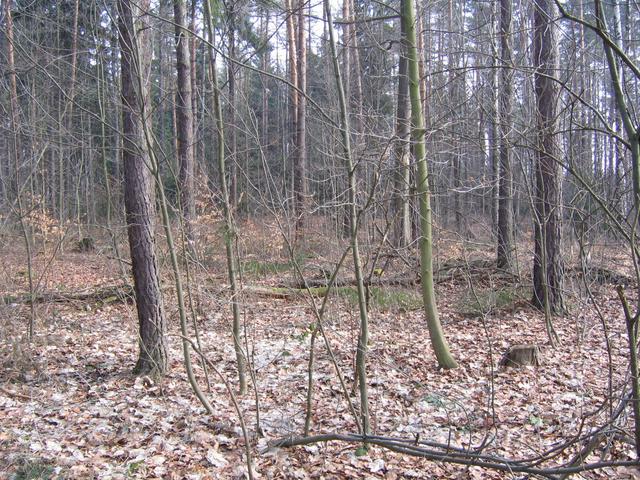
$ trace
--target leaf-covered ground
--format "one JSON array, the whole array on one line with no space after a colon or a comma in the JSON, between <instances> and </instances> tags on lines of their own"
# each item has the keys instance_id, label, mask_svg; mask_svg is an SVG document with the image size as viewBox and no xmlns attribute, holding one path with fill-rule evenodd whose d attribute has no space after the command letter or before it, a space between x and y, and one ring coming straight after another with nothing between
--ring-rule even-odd
<instances>
[{"instance_id":1,"label":"leaf-covered ground","mask_svg":"<svg viewBox=\"0 0 640 480\"><path fill-rule=\"evenodd\" d=\"M553 320L562 343L555 349L548 346L543 316L528 306L526 276L523 285L505 282L503 276L471 272L439 283L437 293L442 320L459 368L450 372L437 369L422 312L412 308L412 299L419 298L417 288L389 287L385 301L372 302L368 372L372 430L379 435L433 440L461 447L485 446L486 453L513 458L532 457L572 437L606 423L612 409L616 407L628 375L624 319L612 285L593 285L602 318L585 298L578 279L568 281L569 316ZM224 384L211 370L207 385L201 365L196 361L198 377L216 411L209 417L192 393L184 370L171 282L167 276L165 294L170 321L171 370L161 382L130 374L137 355L136 320L134 305L120 302L38 304L33 342L24 341L30 309L21 304L0 305L0 478L156 478L195 479L242 478L245 474L244 442L237 415ZM248 395L237 397L249 432L256 478L523 478L517 475L423 460L373 447L367 453L354 444L324 443L288 449L267 448L273 439L300 434L304 427L309 351L314 315L306 296L271 296L248 294L242 298L247 344L256 377ZM235 385L234 354L230 338L230 308L224 293L224 271L216 271L217 276L195 282L199 310L198 325L201 344L209 359ZM51 261L50 254L42 253L35 262L39 291L76 291L121 283L114 261L101 253L66 253ZM323 341L318 336L315 349L313 418L312 433L330 432L353 433L356 427ZM328 340L351 390L358 320L356 309L348 293L332 299L324 320ZM2 295L25 293L27 284L23 251L6 251L2 268ZM247 265L246 284L269 286L294 277L285 262L268 264L261 258ZM542 366L516 369L499 367L499 358L511 345L536 343L542 347ZM633 459L635 454L623 431L630 432L630 411L616 424L622 433L596 449L588 460L595 461L603 454L615 459ZM608 469L578 475L574 478L636 478L632 469ZM578 446L557 457L556 462L573 457ZM257 411L263 435L256 435Z\"/></svg>"}]
</instances>

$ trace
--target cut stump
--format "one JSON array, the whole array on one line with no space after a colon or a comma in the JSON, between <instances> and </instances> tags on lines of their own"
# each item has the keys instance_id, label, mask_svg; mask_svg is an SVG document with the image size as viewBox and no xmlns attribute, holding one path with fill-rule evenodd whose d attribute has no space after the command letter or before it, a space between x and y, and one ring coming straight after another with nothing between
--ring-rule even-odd
<instances>
[{"instance_id":1,"label":"cut stump","mask_svg":"<svg viewBox=\"0 0 640 480\"><path fill-rule=\"evenodd\" d=\"M523 345L514 345L507 350L502 357L499 363L500 366L509 367L532 366L540 367L541 361L541 350L539 346L534 344L525 344Z\"/></svg>"}]
</instances>

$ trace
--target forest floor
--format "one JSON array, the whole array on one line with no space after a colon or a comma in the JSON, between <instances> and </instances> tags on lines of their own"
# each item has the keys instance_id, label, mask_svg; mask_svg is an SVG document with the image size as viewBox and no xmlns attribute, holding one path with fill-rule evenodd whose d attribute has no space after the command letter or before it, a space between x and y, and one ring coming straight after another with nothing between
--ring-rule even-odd
<instances>
[{"instance_id":1,"label":"forest floor","mask_svg":"<svg viewBox=\"0 0 640 480\"><path fill-rule=\"evenodd\" d=\"M475 448L486 442L484 453L512 458L528 458L606 423L627 381L627 347L623 313L613 284L593 284L593 294L602 319L585 296L579 278L567 281L568 316L553 319L561 344L554 349L548 345L543 315L528 305L530 279L507 281L496 272L486 271L441 279L436 288L442 322L459 368L445 372L437 368L419 299L419 287L380 287L372 297L368 373L372 431L378 435L428 440ZM37 304L33 341L25 341L30 310L25 304L9 302L0 306L0 478L30 479L43 478L151 478L194 479L241 478L245 475L244 441L229 394L220 378L210 371L208 387L198 361L195 368L215 412L208 416L190 389L183 364L173 289L167 272L165 295L170 326L170 373L160 382L130 374L137 356L137 320L132 303L80 301ZM310 340L314 319L308 295L246 295L241 303L256 380L248 394L238 398L251 441L256 478L411 478L426 479L467 478L525 478L520 475L415 458L373 446L366 452L357 444L330 442L291 448L267 448L272 440L303 433ZM229 381L235 386L235 357L230 338L230 307L224 295L223 257L216 257L193 285L199 299L198 323L203 351ZM105 248L91 253L38 254L34 263L38 292L75 292L122 284L116 264ZM324 345L318 337L314 370L313 432L355 433L356 427ZM324 324L331 347L350 387L352 383L358 316L352 295L346 290L330 300ZM255 252L246 256L244 284L268 289L294 277L286 262L270 260L268 248L253 239ZM25 253L16 247L5 247L0 270L2 296L26 293ZM537 343L541 348L541 367L500 368L500 356L512 345ZM621 436L597 447L588 461L596 461L605 451L608 459L626 460L636 458L632 445ZM632 468L605 469L576 475L572 478L640 478ZM598 260L625 273L624 252L602 247ZM438 252L440 265L470 257L454 241ZM579 442L546 466L568 460L584 445ZM621 431L631 432L629 408L617 424ZM487 245L474 251L475 258L491 258L491 246ZM263 436L255 434L257 403ZM306 261L312 273L322 255ZM606 325L610 348L607 352L604 330ZM391 275L393 264L381 276Z\"/></svg>"}]
</instances>

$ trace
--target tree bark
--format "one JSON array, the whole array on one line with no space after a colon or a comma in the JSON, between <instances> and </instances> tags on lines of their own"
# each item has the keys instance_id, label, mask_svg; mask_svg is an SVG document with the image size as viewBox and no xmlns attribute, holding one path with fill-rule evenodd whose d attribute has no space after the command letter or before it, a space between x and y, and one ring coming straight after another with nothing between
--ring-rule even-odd
<instances>
[{"instance_id":1,"label":"tree bark","mask_svg":"<svg viewBox=\"0 0 640 480\"><path fill-rule=\"evenodd\" d=\"M513 174L512 169L510 135L512 119L511 113L513 72L512 67L511 33L512 13L512 0L500 0L500 31L499 29L501 56L500 83L498 106L499 110L499 165L498 196L497 245L497 267L508 270L513 270L513 253L514 248L513 229Z\"/></svg>"},{"instance_id":2,"label":"tree bark","mask_svg":"<svg viewBox=\"0 0 640 480\"><path fill-rule=\"evenodd\" d=\"M304 229L309 197L307 173L306 117L307 58L306 33L304 11L306 4L305 0L299 0L297 8L297 79L298 95L297 108L295 161L294 168L294 186L296 218L296 230Z\"/></svg>"},{"instance_id":3,"label":"tree bark","mask_svg":"<svg viewBox=\"0 0 640 480\"><path fill-rule=\"evenodd\" d=\"M179 166L179 181L180 203L184 222L185 234L189 249L193 248L194 237L193 224L195 213L194 178L194 151L192 96L191 63L189 44L189 36L186 29L186 11L184 0L173 0L176 50L177 84L176 107L176 121L177 150Z\"/></svg>"},{"instance_id":4,"label":"tree bark","mask_svg":"<svg viewBox=\"0 0 640 480\"><path fill-rule=\"evenodd\" d=\"M409 100L409 85L407 75L407 48L406 33L403 28L404 22L401 22L401 47L399 59L397 100L396 111L396 141L393 152L395 157L394 162L397 171L395 181L396 191L394 219L395 225L395 243L397 247L402 248L408 246L411 242L411 222L409 197L410 193L410 123Z\"/></svg>"},{"instance_id":5,"label":"tree bark","mask_svg":"<svg viewBox=\"0 0 640 480\"><path fill-rule=\"evenodd\" d=\"M552 21L555 17L555 9L553 0L536 0L534 11L534 25L533 56L535 72L536 113L537 121L537 146L535 154L534 218L535 240L533 267L533 304L551 314L560 314L564 312L563 285L564 269L561 251L561 194L560 171L557 161L558 149L555 136L557 113L558 89L553 78L557 70L557 57L555 43L554 27Z\"/></svg>"},{"instance_id":6,"label":"tree bark","mask_svg":"<svg viewBox=\"0 0 640 480\"><path fill-rule=\"evenodd\" d=\"M149 154L143 134L143 122L149 121L149 95L147 82L149 78L150 61L148 36L150 31L147 14L150 0L142 0L134 4L129 0L118 0L119 25L121 54L123 147L122 154L124 173L125 206L127 230L131 255L139 328L139 356L134 372L138 374L165 374L168 366L166 335L166 328L155 249L154 227L155 209L153 198L153 183L149 165Z\"/></svg>"},{"instance_id":7,"label":"tree bark","mask_svg":"<svg viewBox=\"0 0 640 480\"><path fill-rule=\"evenodd\" d=\"M228 157L229 179L228 183L229 193L229 201L232 212L236 212L238 205L238 178L237 171L238 162L237 121L237 89L236 66L235 62L236 58L236 14L234 2L229 2L227 9L227 20L229 25L228 44L227 78L228 82L227 127L226 126L227 136L226 146L228 150L227 159Z\"/></svg>"},{"instance_id":8,"label":"tree bark","mask_svg":"<svg viewBox=\"0 0 640 480\"><path fill-rule=\"evenodd\" d=\"M293 86L297 86L298 82L298 74L296 25L293 20L295 14L293 0L285 0L288 54L289 83ZM290 149L287 153L290 160L293 166L293 176L295 177L295 167L298 141L297 140L298 105L299 97L297 90L292 87L289 89L288 116L288 120L287 124L289 131L289 137L283 138L283 142L290 145ZM286 179L286 169L283 168L285 191L285 198L290 197L286 192L286 185L290 185ZM295 200L292 207L294 214L297 214ZM295 178L294 179L293 189L295 197Z\"/></svg>"}]
</instances>

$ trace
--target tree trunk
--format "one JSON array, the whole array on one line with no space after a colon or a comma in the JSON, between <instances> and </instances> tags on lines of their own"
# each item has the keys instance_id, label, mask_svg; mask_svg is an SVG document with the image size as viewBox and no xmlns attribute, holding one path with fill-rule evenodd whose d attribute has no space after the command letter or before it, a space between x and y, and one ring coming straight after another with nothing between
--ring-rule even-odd
<instances>
[{"instance_id":1,"label":"tree trunk","mask_svg":"<svg viewBox=\"0 0 640 480\"><path fill-rule=\"evenodd\" d=\"M513 178L511 156L510 134L512 119L511 113L513 72L512 67L511 39L512 5L511 0L500 0L500 35L501 55L500 84L498 105L499 111L499 155L498 206L497 235L497 267L511 271L513 267L513 251L514 247L513 230Z\"/></svg>"},{"instance_id":2,"label":"tree trunk","mask_svg":"<svg viewBox=\"0 0 640 480\"><path fill-rule=\"evenodd\" d=\"M236 99L237 95L236 72L237 67L235 63L236 55L236 15L234 3L231 1L227 9L227 18L229 26L228 43L228 54L229 58L227 63L228 97L226 130L228 134L226 143L228 151L227 157L229 165L229 201L232 212L237 212L238 203L238 177L237 172L238 168L237 141L237 104Z\"/></svg>"},{"instance_id":3,"label":"tree trunk","mask_svg":"<svg viewBox=\"0 0 640 480\"><path fill-rule=\"evenodd\" d=\"M246 360L242 348L243 340L240 310L239 287L237 281L237 266L235 246L236 238L236 233L231 202L226 180L226 154L223 115L215 61L215 54L212 46L214 41L214 31L210 8L210 0L206 0L205 19L209 45L208 46L210 77L210 86L213 93L213 112L216 124L218 169L224 217L225 221L223 238L225 245L227 265L227 271L230 287L232 315L233 315L232 328L233 341L237 364L239 380L239 393L244 394L247 388L246 367Z\"/></svg>"},{"instance_id":4,"label":"tree trunk","mask_svg":"<svg viewBox=\"0 0 640 480\"><path fill-rule=\"evenodd\" d=\"M537 128L537 146L535 154L534 220L535 242L533 265L533 281L534 285L533 304L551 314L560 314L564 312L563 287L564 268L561 253L561 194L560 171L557 161L558 153L555 137L558 94L556 83L553 78L557 70L557 57L555 49L554 27L551 22L555 17L555 9L553 0L537 0L534 9L534 29L533 56L535 71L535 81Z\"/></svg>"},{"instance_id":5,"label":"tree trunk","mask_svg":"<svg viewBox=\"0 0 640 480\"><path fill-rule=\"evenodd\" d=\"M289 100L288 105L289 109L287 126L289 131L289 137L283 137L283 143L290 145L290 149L287 153L290 160L294 166L293 170L295 175L295 165L297 153L297 147L298 143L297 139L298 105L299 96L297 91L294 87L298 85L298 76L297 47L296 30L294 20L294 9L293 0L285 0L287 33L288 55L289 81L292 86L289 90ZM287 186L290 185L286 178L286 168L283 167L283 184L285 192L285 198L289 198ZM293 206L294 215L297 215L295 200Z\"/></svg>"},{"instance_id":6,"label":"tree trunk","mask_svg":"<svg viewBox=\"0 0 640 480\"><path fill-rule=\"evenodd\" d=\"M616 108L620 117L629 146L631 157L633 204L634 212L636 219L635 223L640 222L640 128L635 124L626 100L624 74L624 68L618 68L618 61L610 45L605 42L604 47L613 88ZM597 27L606 34L608 31L605 14L603 7L600 0L596 0L595 4L597 9ZM615 6L617 9L617 13L614 17L619 17L619 6L616 1ZM621 41L620 49L625 48ZM618 24L616 30L621 29ZM620 22L618 18L616 22Z\"/></svg>"},{"instance_id":7,"label":"tree trunk","mask_svg":"<svg viewBox=\"0 0 640 480\"><path fill-rule=\"evenodd\" d=\"M304 229L307 210L308 206L307 154L306 137L306 115L307 57L306 35L304 10L307 3L303 0L299 0L298 4L297 19L297 82L298 92L296 132L296 142L294 172L295 208L297 221L296 230Z\"/></svg>"},{"instance_id":8,"label":"tree trunk","mask_svg":"<svg viewBox=\"0 0 640 480\"><path fill-rule=\"evenodd\" d=\"M428 171L426 158L425 132L420 87L416 31L415 26L416 19L415 14L416 10L413 0L401 0L401 20L404 24L408 47L408 73L411 108L411 135L414 142L414 150L417 166L417 184L416 188L420 209L420 249L422 284L422 292L426 317L432 345L440 367L445 368L456 368L457 364L451 354L439 320L435 297L433 277L431 196L429 186Z\"/></svg>"},{"instance_id":9,"label":"tree trunk","mask_svg":"<svg viewBox=\"0 0 640 480\"><path fill-rule=\"evenodd\" d=\"M355 274L359 309L360 323L356 360L356 380L359 386L360 401L361 433L367 436L370 432L370 427L368 393L368 385L366 369L369 333L367 305L362 266L359 249L358 232L359 225L356 201L356 170L354 166L351 145L350 125L348 113L348 106L338 60L336 45L330 6L330 0L324 0L324 5L329 33L331 54L338 96L340 117L340 129L344 159L348 178L348 195L350 230L350 241Z\"/></svg>"},{"instance_id":10,"label":"tree trunk","mask_svg":"<svg viewBox=\"0 0 640 480\"><path fill-rule=\"evenodd\" d=\"M150 121L148 108L149 98L147 81L150 67L148 17L143 13L149 10L149 0L143 0L134 4L129 0L118 0L119 26L121 52L123 149L122 153L124 173L125 207L127 228L131 257L139 325L139 356L134 372L140 374L165 374L168 366L167 356L166 329L155 250L154 227L155 210L152 179L149 167L149 154L143 134L143 122Z\"/></svg>"},{"instance_id":11,"label":"tree trunk","mask_svg":"<svg viewBox=\"0 0 640 480\"><path fill-rule=\"evenodd\" d=\"M410 125L409 102L409 85L407 75L407 59L406 55L407 49L406 33L403 28L404 22L401 23L401 47L399 60L397 101L396 112L396 143L393 151L395 158L394 165L397 170L395 182L395 210L394 214L395 230L395 243L397 247L402 248L408 246L411 242L411 222L409 197L410 193Z\"/></svg>"},{"instance_id":12,"label":"tree trunk","mask_svg":"<svg viewBox=\"0 0 640 480\"><path fill-rule=\"evenodd\" d=\"M191 61L189 47L189 36L185 28L186 24L186 12L184 0L173 0L176 49L177 83L176 108L176 120L177 152L179 167L179 195L181 208L184 221L185 234L188 244L188 249L192 251L194 239L193 224L195 215L194 174L192 90L191 73Z\"/></svg>"}]
</instances>

